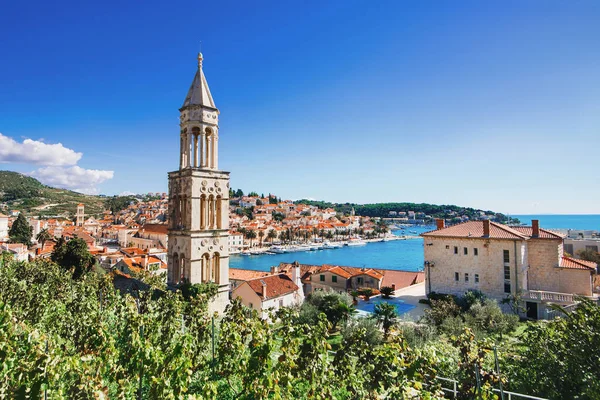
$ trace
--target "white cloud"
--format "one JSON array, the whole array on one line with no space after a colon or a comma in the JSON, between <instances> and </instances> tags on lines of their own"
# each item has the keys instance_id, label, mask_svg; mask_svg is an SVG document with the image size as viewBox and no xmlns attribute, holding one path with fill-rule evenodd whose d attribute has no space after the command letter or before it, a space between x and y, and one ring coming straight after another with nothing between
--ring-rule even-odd
<instances>
[{"instance_id":1,"label":"white cloud","mask_svg":"<svg viewBox=\"0 0 600 400\"><path fill-rule=\"evenodd\" d=\"M47 144L40 140L25 139L22 143L18 142L11 138L0 133L0 163L19 163L52 166L62 166L75 165L81 158L83 154L65 147L60 143L54 144Z\"/></svg>"},{"instance_id":2,"label":"white cloud","mask_svg":"<svg viewBox=\"0 0 600 400\"><path fill-rule=\"evenodd\" d=\"M119 196L134 196L137 194L130 191L124 191L120 193Z\"/></svg>"},{"instance_id":3,"label":"white cloud","mask_svg":"<svg viewBox=\"0 0 600 400\"><path fill-rule=\"evenodd\" d=\"M49 166L35 170L30 175L36 178L46 185L56 187L72 190L87 194L98 194L97 185L107 180L112 179L115 171L85 169L76 165L71 167Z\"/></svg>"}]
</instances>

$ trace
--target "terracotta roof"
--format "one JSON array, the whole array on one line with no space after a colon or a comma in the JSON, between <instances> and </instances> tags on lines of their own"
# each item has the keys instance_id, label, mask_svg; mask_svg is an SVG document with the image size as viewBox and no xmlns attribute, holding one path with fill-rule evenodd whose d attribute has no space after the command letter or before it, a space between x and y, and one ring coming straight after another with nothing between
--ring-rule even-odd
<instances>
[{"instance_id":1,"label":"terracotta roof","mask_svg":"<svg viewBox=\"0 0 600 400\"><path fill-rule=\"evenodd\" d=\"M327 272L329 272L340 276L346 279L350 278L352 275L339 266L335 266L335 267L328 269ZM325 272L326 271L321 271L321 272Z\"/></svg>"},{"instance_id":2,"label":"terracotta roof","mask_svg":"<svg viewBox=\"0 0 600 400\"><path fill-rule=\"evenodd\" d=\"M368 269L355 274L353 276L367 275L378 280L380 280L382 279L384 275L372 269Z\"/></svg>"},{"instance_id":3,"label":"terracotta roof","mask_svg":"<svg viewBox=\"0 0 600 400\"><path fill-rule=\"evenodd\" d=\"M421 234L421 236L428 237L446 237L469 238L488 238L484 234L483 225L484 227L484 221L470 221L438 230L431 231ZM489 238L499 239L524 240L528 238L526 235L516 230L504 225L490 221L490 231Z\"/></svg>"},{"instance_id":4,"label":"terracotta roof","mask_svg":"<svg viewBox=\"0 0 600 400\"><path fill-rule=\"evenodd\" d=\"M164 224L146 224L140 229L142 229L146 232L156 233L161 234L165 234L165 236L168 232L168 225Z\"/></svg>"},{"instance_id":5,"label":"terracotta roof","mask_svg":"<svg viewBox=\"0 0 600 400\"><path fill-rule=\"evenodd\" d=\"M390 286L395 285L397 290L403 288L422 282L425 280L424 272L397 271L387 270L389 271L385 271L381 286Z\"/></svg>"},{"instance_id":6,"label":"terracotta roof","mask_svg":"<svg viewBox=\"0 0 600 400\"><path fill-rule=\"evenodd\" d=\"M248 281L254 279L265 277L270 275L270 272L251 270L244 269L230 268L229 271L229 279L232 280Z\"/></svg>"},{"instance_id":7,"label":"terracotta roof","mask_svg":"<svg viewBox=\"0 0 600 400\"><path fill-rule=\"evenodd\" d=\"M598 265L594 262L571 258L567 257L563 257L560 264L561 268L573 269L590 270L596 270Z\"/></svg>"},{"instance_id":8,"label":"terracotta roof","mask_svg":"<svg viewBox=\"0 0 600 400\"><path fill-rule=\"evenodd\" d=\"M543 239L562 239L566 236L555 232L540 228L539 230L539 234L538 238ZM533 234L533 228L530 226L512 226L511 228L531 238Z\"/></svg>"},{"instance_id":9,"label":"terracotta roof","mask_svg":"<svg viewBox=\"0 0 600 400\"><path fill-rule=\"evenodd\" d=\"M246 282L252 289L263 301L266 300L279 297L288 294L295 292L300 288L285 274L281 273L281 274L274 275L253 279ZM263 297L263 286L266 285L266 297Z\"/></svg>"}]
</instances>

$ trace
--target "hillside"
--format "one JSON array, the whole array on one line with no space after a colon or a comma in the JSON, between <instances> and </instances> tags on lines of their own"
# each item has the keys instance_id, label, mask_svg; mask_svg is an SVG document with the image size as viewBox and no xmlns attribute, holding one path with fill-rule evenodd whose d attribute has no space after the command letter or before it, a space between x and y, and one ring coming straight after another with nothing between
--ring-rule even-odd
<instances>
[{"instance_id":1,"label":"hillside","mask_svg":"<svg viewBox=\"0 0 600 400\"><path fill-rule=\"evenodd\" d=\"M101 214L104 209L104 199L98 196L94 196L86 195L68 190L49 187L44 185L34 178L16 172L8 171L0 171L0 202L5 204L11 210L18 210L27 215L48 216L63 216L69 218L74 217L77 204L83 203L85 206L86 215L93 216L97 216Z\"/></svg>"}]
</instances>

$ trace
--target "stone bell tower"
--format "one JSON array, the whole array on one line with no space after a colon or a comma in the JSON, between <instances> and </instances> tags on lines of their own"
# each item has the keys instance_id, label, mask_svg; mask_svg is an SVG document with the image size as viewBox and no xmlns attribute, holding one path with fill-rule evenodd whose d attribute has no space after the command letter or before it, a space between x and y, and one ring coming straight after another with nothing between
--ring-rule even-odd
<instances>
[{"instance_id":1,"label":"stone bell tower","mask_svg":"<svg viewBox=\"0 0 600 400\"><path fill-rule=\"evenodd\" d=\"M215 105L202 68L203 58L201 52L198 56L198 67L194 78L180 111L180 156L179 171L169 172L168 280L169 284L212 282L218 283L219 293L210 306L211 311L222 312L229 301L229 256L228 249L229 207L229 172L218 171L218 123L219 111Z\"/></svg>"}]
</instances>

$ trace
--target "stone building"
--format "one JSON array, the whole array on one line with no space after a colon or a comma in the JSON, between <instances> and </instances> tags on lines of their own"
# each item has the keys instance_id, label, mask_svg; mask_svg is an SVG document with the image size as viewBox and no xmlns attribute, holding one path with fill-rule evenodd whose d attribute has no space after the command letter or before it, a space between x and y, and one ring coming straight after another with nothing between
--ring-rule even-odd
<instances>
[{"instance_id":1,"label":"stone building","mask_svg":"<svg viewBox=\"0 0 600 400\"><path fill-rule=\"evenodd\" d=\"M81 203L77 205L76 212L76 226L81 227L83 226L85 218L85 205Z\"/></svg>"},{"instance_id":2,"label":"stone building","mask_svg":"<svg viewBox=\"0 0 600 400\"><path fill-rule=\"evenodd\" d=\"M446 228L443 220L438 220L437 230L422 234L424 241L424 253L427 294L432 292L461 295L470 290L479 290L489 297L501 300L511 296L520 296L525 306L527 317L534 319L546 317L549 303L556 303L564 305L574 304L576 295L593 297L593 283L596 267L594 263L565 257L563 251L563 235L540 228L538 220L533 220L531 227L511 227L485 220L467 222Z\"/></svg>"},{"instance_id":3,"label":"stone building","mask_svg":"<svg viewBox=\"0 0 600 400\"><path fill-rule=\"evenodd\" d=\"M168 239L168 280L169 284L212 282L219 284L219 293L211 305L211 310L221 312L228 303L229 281L228 227L229 223L229 173L218 170L218 121L219 111L215 105L202 68L203 56L199 53L197 70L191 86L180 110L180 155L179 170L169 173L169 216Z\"/></svg>"}]
</instances>

